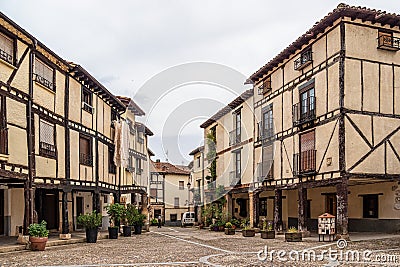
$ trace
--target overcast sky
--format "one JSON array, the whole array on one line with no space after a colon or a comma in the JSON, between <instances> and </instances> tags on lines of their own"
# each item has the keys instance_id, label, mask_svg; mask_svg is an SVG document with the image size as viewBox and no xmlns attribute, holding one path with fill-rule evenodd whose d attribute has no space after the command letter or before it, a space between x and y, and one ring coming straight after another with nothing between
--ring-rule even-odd
<instances>
[{"instance_id":1,"label":"overcast sky","mask_svg":"<svg viewBox=\"0 0 400 267\"><path fill-rule=\"evenodd\" d=\"M169 138L178 143L179 151L168 151L170 161L179 164L191 158L187 154L200 144L203 133L199 127L200 123L230 101L239 93L246 89L225 90L218 86L207 84L189 84L170 94L155 106L150 104L148 97L153 93L154 83L149 82L161 76L158 85L171 70L173 79L187 75L181 68L175 68L185 63L200 62L215 63L236 71L234 79L242 86L241 75L247 77L257 70L343 1L318 0L286 1L247 0L237 1L200 0L196 1L184 0L160 0L156 1L122 0L107 1L99 0L24 0L1 0L0 5L1 11L63 58L80 64L116 95L125 95L131 97L142 107L154 110L144 110L154 116L145 120L156 135L150 139L150 147L156 154L156 158L166 159L165 140ZM347 4L379 9L400 14L400 6L398 0L381 0L379 1L346 1ZM180 122L175 127L177 132L165 131L165 124L172 120ZM177 120L171 115L174 110L187 115ZM186 112L188 105L199 112ZM178 81L171 84L177 86L189 81ZM171 138L178 133L180 138ZM198 99L206 99L205 103ZM163 88L167 91L172 88Z\"/></svg>"}]
</instances>

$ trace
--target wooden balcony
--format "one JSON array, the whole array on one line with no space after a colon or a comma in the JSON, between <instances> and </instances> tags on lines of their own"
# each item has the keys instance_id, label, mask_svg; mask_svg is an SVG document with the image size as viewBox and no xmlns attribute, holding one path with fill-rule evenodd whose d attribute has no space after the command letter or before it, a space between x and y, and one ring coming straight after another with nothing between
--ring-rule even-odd
<instances>
[{"instance_id":1,"label":"wooden balcony","mask_svg":"<svg viewBox=\"0 0 400 267\"><path fill-rule=\"evenodd\" d=\"M294 154L293 165L293 170L295 175L305 175L314 174L316 171L316 150L307 150L309 151L304 151L300 153Z\"/></svg>"},{"instance_id":2,"label":"wooden balcony","mask_svg":"<svg viewBox=\"0 0 400 267\"><path fill-rule=\"evenodd\" d=\"M312 63L312 52L310 49L309 51L303 52L299 58L294 61L294 69L296 70L300 70L309 65Z\"/></svg>"},{"instance_id":3,"label":"wooden balcony","mask_svg":"<svg viewBox=\"0 0 400 267\"><path fill-rule=\"evenodd\" d=\"M316 112L315 108L316 104L316 98L313 96L311 96L293 105L293 126L300 126L300 125L314 121L316 117Z\"/></svg>"},{"instance_id":4,"label":"wooden balcony","mask_svg":"<svg viewBox=\"0 0 400 267\"><path fill-rule=\"evenodd\" d=\"M392 51L396 51L400 50L400 38L395 37L388 35L382 35L378 37L378 48Z\"/></svg>"},{"instance_id":5,"label":"wooden balcony","mask_svg":"<svg viewBox=\"0 0 400 267\"><path fill-rule=\"evenodd\" d=\"M57 156L56 151L56 147L54 145L43 142L39 142L39 155L46 157L52 158L56 158Z\"/></svg>"}]
</instances>

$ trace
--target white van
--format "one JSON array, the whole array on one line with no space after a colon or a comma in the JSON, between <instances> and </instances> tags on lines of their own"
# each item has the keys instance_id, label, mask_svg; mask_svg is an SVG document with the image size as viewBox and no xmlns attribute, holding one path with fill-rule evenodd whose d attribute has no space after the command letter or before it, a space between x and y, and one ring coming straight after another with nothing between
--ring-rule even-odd
<instances>
[{"instance_id":1,"label":"white van","mask_svg":"<svg viewBox=\"0 0 400 267\"><path fill-rule=\"evenodd\" d=\"M194 225L195 221L195 213L193 212L185 212L185 214L184 212L182 216L181 223L182 227L185 227L187 225Z\"/></svg>"}]
</instances>

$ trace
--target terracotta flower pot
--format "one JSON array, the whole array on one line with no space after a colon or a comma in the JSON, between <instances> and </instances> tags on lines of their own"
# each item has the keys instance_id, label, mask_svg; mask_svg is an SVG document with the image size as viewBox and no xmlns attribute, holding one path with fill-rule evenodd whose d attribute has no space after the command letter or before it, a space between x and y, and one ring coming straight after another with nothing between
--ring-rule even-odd
<instances>
[{"instance_id":1,"label":"terracotta flower pot","mask_svg":"<svg viewBox=\"0 0 400 267\"><path fill-rule=\"evenodd\" d=\"M35 237L31 236L29 237L30 245L31 250L36 251L44 251L46 246L47 240L48 242L48 237Z\"/></svg>"}]
</instances>

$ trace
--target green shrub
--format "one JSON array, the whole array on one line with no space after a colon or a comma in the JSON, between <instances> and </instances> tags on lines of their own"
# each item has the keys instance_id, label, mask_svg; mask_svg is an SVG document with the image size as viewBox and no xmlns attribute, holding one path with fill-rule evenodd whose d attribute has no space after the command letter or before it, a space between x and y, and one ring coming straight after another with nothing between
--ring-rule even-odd
<instances>
[{"instance_id":1,"label":"green shrub","mask_svg":"<svg viewBox=\"0 0 400 267\"><path fill-rule=\"evenodd\" d=\"M297 233L298 231L296 227L292 226L288 229L288 231L286 232L291 233Z\"/></svg>"},{"instance_id":2,"label":"green shrub","mask_svg":"<svg viewBox=\"0 0 400 267\"><path fill-rule=\"evenodd\" d=\"M114 203L106 207L107 211L107 214L110 216L109 221L111 226L113 227L117 227L121 224L120 223L123 218L126 211L124 205L118 203Z\"/></svg>"},{"instance_id":3,"label":"green shrub","mask_svg":"<svg viewBox=\"0 0 400 267\"><path fill-rule=\"evenodd\" d=\"M94 229L102 225L102 215L98 213L95 211L91 212L93 213L85 214L80 214L77 218L77 222L85 228L88 229Z\"/></svg>"},{"instance_id":4,"label":"green shrub","mask_svg":"<svg viewBox=\"0 0 400 267\"><path fill-rule=\"evenodd\" d=\"M231 222L227 222L225 225L225 228L232 228L233 226Z\"/></svg>"},{"instance_id":5,"label":"green shrub","mask_svg":"<svg viewBox=\"0 0 400 267\"><path fill-rule=\"evenodd\" d=\"M151 225L154 225L152 226L157 225L158 225L158 220L155 218L154 218L150 221Z\"/></svg>"},{"instance_id":6,"label":"green shrub","mask_svg":"<svg viewBox=\"0 0 400 267\"><path fill-rule=\"evenodd\" d=\"M32 224L28 227L29 235L33 237L48 237L49 233L49 232L46 228L47 222L43 220L40 224L36 223Z\"/></svg>"}]
</instances>

